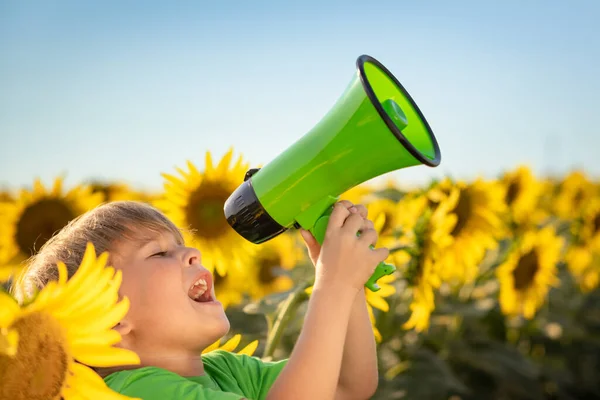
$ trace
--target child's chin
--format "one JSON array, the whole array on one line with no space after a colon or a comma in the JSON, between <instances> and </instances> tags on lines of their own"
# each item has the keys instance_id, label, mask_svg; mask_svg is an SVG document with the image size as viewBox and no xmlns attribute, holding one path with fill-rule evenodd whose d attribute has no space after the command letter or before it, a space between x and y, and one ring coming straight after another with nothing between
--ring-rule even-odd
<instances>
[{"instance_id":1,"label":"child's chin","mask_svg":"<svg viewBox=\"0 0 600 400\"><path fill-rule=\"evenodd\" d=\"M230 323L227 317L224 314L223 317L218 319L212 320L210 322L210 328L211 344L222 338L229 332L230 328Z\"/></svg>"}]
</instances>

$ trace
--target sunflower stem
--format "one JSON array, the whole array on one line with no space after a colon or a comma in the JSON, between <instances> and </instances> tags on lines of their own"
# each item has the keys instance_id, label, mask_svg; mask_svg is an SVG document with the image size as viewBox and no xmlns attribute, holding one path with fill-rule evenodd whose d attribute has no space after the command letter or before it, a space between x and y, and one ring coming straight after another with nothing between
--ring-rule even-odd
<instances>
[{"instance_id":1,"label":"sunflower stem","mask_svg":"<svg viewBox=\"0 0 600 400\"><path fill-rule=\"evenodd\" d=\"M389 249L389 253L392 254L399 251L404 251L408 253L409 255L414 256L418 255L414 248L411 246L397 246Z\"/></svg>"},{"instance_id":2,"label":"sunflower stem","mask_svg":"<svg viewBox=\"0 0 600 400\"><path fill-rule=\"evenodd\" d=\"M281 339L283 333L289 322L302 302L308 298L308 294L304 291L311 285L308 283L304 283L292 292L282 304L279 312L276 317L268 336L264 351L263 358L272 358L277 347Z\"/></svg>"}]
</instances>

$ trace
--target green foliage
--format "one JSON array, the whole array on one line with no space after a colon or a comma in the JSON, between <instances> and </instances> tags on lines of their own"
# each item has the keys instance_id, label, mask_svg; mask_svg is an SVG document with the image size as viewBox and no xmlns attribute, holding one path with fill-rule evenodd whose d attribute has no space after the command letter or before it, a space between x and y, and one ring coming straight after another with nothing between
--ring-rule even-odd
<instances>
[{"instance_id":1,"label":"green foliage","mask_svg":"<svg viewBox=\"0 0 600 400\"><path fill-rule=\"evenodd\" d=\"M562 264L560 272L561 285L551 291L546 306L531 320L509 318L502 314L497 301L497 284L493 284L493 274L483 274L477 283L466 295L464 291L441 290L436 299L436 308L428 331L419 333L400 327L409 317L405 280L397 280L396 285L398 295L388 299L390 310L387 314L376 310L377 326L384 339L378 346L380 384L374 399L451 399L455 400L496 399L535 400L558 399L563 400L600 398L600 289L583 295ZM242 307L228 310L234 332L243 332L245 341L259 339L261 343L256 354L278 359L289 356L300 331L307 297L298 296L293 312L286 311L286 302L298 295L306 285L283 293L276 293ZM284 326L274 327L276 320L288 312ZM272 342L275 329L280 329L276 343ZM491 262L488 270L493 271L498 262ZM310 274L310 267L305 270L297 273ZM496 256L501 257L503 249Z\"/></svg>"}]
</instances>

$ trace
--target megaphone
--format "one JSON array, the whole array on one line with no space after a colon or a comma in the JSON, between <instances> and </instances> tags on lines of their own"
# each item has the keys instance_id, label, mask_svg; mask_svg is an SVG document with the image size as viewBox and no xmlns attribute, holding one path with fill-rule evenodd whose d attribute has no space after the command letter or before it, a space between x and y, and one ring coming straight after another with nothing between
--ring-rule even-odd
<instances>
[{"instance_id":1,"label":"megaphone","mask_svg":"<svg viewBox=\"0 0 600 400\"><path fill-rule=\"evenodd\" d=\"M440 149L431 128L410 95L389 70L371 56L361 55L356 62L357 70L349 85L331 109L311 130L262 168L251 169L246 174L243 181L224 203L225 217L232 228L248 241L257 244L263 243L292 228L302 228L311 232L319 243L323 243L327 225L333 206L346 191L366 181L392 171L417 165L438 166L441 159ZM371 291L378 291L377 279L394 272L396 267L381 262L365 285Z\"/></svg>"}]
</instances>

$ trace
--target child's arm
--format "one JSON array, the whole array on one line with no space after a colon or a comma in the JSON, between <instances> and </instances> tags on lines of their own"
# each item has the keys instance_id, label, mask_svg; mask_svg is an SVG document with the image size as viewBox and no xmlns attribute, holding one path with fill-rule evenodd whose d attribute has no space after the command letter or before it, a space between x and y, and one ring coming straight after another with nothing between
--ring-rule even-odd
<instances>
[{"instance_id":1,"label":"child's arm","mask_svg":"<svg viewBox=\"0 0 600 400\"><path fill-rule=\"evenodd\" d=\"M364 288L357 295L354 302L347 330L338 390L336 399L366 399L372 397L377 389L379 377L378 373L376 344L368 312ZM361 205L353 205L349 202L345 205L353 212L357 213L366 219L368 215L367 209ZM366 220L363 226L368 229L374 229L373 222Z\"/></svg>"},{"instance_id":2,"label":"child's arm","mask_svg":"<svg viewBox=\"0 0 600 400\"><path fill-rule=\"evenodd\" d=\"M269 392L267 399L332 399L343 396L348 391L340 386L340 375L344 354L352 350L344 350L350 321L361 319L361 310L353 311L354 305L359 292L364 291L364 284L372 274L377 264L385 259L389 253L386 248L371 250L369 246L376 243L377 235L373 229L365 229L363 217L357 213L351 213L345 203L337 203L331 215L324 243L316 263L316 278L301 334L287 363ZM352 334L350 339L353 344L359 340ZM359 229L363 231L360 237L355 236ZM356 360L355 355L350 360ZM372 353L370 359L376 355Z\"/></svg>"},{"instance_id":3,"label":"child's arm","mask_svg":"<svg viewBox=\"0 0 600 400\"><path fill-rule=\"evenodd\" d=\"M340 374L338 389L336 395L336 399L367 399L372 397L377 390L379 377L378 373L376 345L367 307L365 293L363 289L357 295L354 302L347 330Z\"/></svg>"},{"instance_id":4,"label":"child's arm","mask_svg":"<svg viewBox=\"0 0 600 400\"><path fill-rule=\"evenodd\" d=\"M266 399L279 399L283 400L294 399L334 399L338 384L347 326L355 293L346 287L332 287L322 288L315 285L307 310L303 327L293 351L287 363L272 386Z\"/></svg>"},{"instance_id":5,"label":"child's arm","mask_svg":"<svg viewBox=\"0 0 600 400\"><path fill-rule=\"evenodd\" d=\"M354 300L346 334L338 388L336 392L336 399L363 399L370 398L376 390L378 385L378 374L376 346L367 307L364 289L359 291ZM320 245L310 233L303 231L302 235L306 243L311 259L316 266L320 251ZM363 205L354 205L347 201L341 201L352 213L357 213L364 218L363 229L374 229L372 221L367 220L368 212Z\"/></svg>"}]
</instances>

